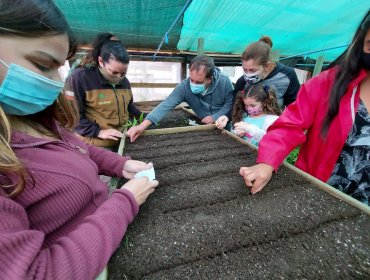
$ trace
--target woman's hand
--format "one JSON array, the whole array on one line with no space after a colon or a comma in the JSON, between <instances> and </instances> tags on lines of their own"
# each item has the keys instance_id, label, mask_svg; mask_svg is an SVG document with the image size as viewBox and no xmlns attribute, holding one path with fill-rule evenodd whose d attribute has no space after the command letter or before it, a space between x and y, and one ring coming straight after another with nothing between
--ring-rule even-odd
<instances>
[{"instance_id":1,"label":"woman's hand","mask_svg":"<svg viewBox=\"0 0 370 280\"><path fill-rule=\"evenodd\" d=\"M216 121L215 124L218 129L222 129L226 126L228 121L229 121L228 117L224 115L220 116Z\"/></svg>"},{"instance_id":2,"label":"woman's hand","mask_svg":"<svg viewBox=\"0 0 370 280\"><path fill-rule=\"evenodd\" d=\"M249 167L241 167L239 172L240 174L244 179L245 183L247 187L251 188L251 193L254 194L262 190L264 187L269 181L271 179L274 168L267 164L262 163Z\"/></svg>"},{"instance_id":3,"label":"woman's hand","mask_svg":"<svg viewBox=\"0 0 370 280\"><path fill-rule=\"evenodd\" d=\"M150 161L150 163L146 163L141 161L133 160L127 160L124 165L122 173L125 178L130 179L134 178L134 177L136 173L144 170L149 169L153 167L153 165Z\"/></svg>"},{"instance_id":4,"label":"woman's hand","mask_svg":"<svg viewBox=\"0 0 370 280\"><path fill-rule=\"evenodd\" d=\"M106 129L104 130L100 130L98 136L98 138L103 139L108 139L117 140L123 136L122 132L119 131L115 129Z\"/></svg>"},{"instance_id":5,"label":"woman's hand","mask_svg":"<svg viewBox=\"0 0 370 280\"><path fill-rule=\"evenodd\" d=\"M122 189L126 189L132 193L135 198L135 199L139 206L143 204L146 200L149 195L153 192L158 185L158 181L156 180L150 180L149 181L147 177L140 177L142 178L137 178L130 180L120 188Z\"/></svg>"},{"instance_id":6,"label":"woman's hand","mask_svg":"<svg viewBox=\"0 0 370 280\"><path fill-rule=\"evenodd\" d=\"M130 141L133 142L144 132L145 128L145 127L141 125L137 125L132 127L127 131L127 136L130 137Z\"/></svg>"}]
</instances>

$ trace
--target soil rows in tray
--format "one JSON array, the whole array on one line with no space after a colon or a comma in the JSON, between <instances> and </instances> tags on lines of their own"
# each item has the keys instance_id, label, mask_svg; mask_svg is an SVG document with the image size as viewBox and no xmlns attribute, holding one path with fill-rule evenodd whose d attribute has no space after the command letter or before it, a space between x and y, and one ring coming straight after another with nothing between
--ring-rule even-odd
<instances>
[{"instance_id":1,"label":"soil rows in tray","mask_svg":"<svg viewBox=\"0 0 370 280\"><path fill-rule=\"evenodd\" d=\"M126 153L136 159L153 162L160 185L141 208L139 214L129 227L120 247L111 258L108 271L109 279L328 279L370 279L370 217L319 189L305 179L285 167L281 167L264 190L252 197L238 173L240 166L254 165L256 152L232 138L217 131L201 131L173 134L141 137L134 143L126 143Z\"/></svg>"}]
</instances>

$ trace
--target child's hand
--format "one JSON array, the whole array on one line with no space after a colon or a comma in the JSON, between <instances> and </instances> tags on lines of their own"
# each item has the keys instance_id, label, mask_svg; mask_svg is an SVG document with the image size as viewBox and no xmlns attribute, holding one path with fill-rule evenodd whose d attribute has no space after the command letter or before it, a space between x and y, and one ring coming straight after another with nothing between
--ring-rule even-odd
<instances>
[{"instance_id":1,"label":"child's hand","mask_svg":"<svg viewBox=\"0 0 370 280\"><path fill-rule=\"evenodd\" d=\"M228 121L229 121L228 117L224 115L220 116L216 121L215 124L218 129L222 129L226 126Z\"/></svg>"},{"instance_id":2,"label":"child's hand","mask_svg":"<svg viewBox=\"0 0 370 280\"><path fill-rule=\"evenodd\" d=\"M236 129L235 128L234 133L240 137L243 137L245 133L243 130L240 130Z\"/></svg>"},{"instance_id":3,"label":"child's hand","mask_svg":"<svg viewBox=\"0 0 370 280\"><path fill-rule=\"evenodd\" d=\"M249 130L250 126L251 125L247 123L242 121L242 122L235 123L234 126L235 130L243 131L245 133Z\"/></svg>"}]
</instances>

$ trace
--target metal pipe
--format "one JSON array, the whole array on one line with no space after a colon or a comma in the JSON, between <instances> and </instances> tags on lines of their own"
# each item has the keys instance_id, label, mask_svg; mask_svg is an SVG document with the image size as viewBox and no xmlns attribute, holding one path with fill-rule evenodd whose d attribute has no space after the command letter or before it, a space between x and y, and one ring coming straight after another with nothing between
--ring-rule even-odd
<instances>
[{"instance_id":1,"label":"metal pipe","mask_svg":"<svg viewBox=\"0 0 370 280\"><path fill-rule=\"evenodd\" d=\"M193 0L187 0L187 1L178 15L172 24L163 37L161 42L160 43L154 55L153 56L153 60L159 51L166 39L167 41L168 39L168 35L171 30L186 10L192 1Z\"/></svg>"},{"instance_id":2,"label":"metal pipe","mask_svg":"<svg viewBox=\"0 0 370 280\"><path fill-rule=\"evenodd\" d=\"M298 63L298 64L295 65L298 66L302 66L313 67L317 64L309 63L305 63L307 64L301 63L303 64ZM323 64L323 66L327 66L330 64Z\"/></svg>"},{"instance_id":3,"label":"metal pipe","mask_svg":"<svg viewBox=\"0 0 370 280\"><path fill-rule=\"evenodd\" d=\"M305 56L309 54L316 53L329 50L341 48L348 47L348 43L347 45L345 45L334 47L323 49L307 52L299 54L289 56L285 57L279 59L279 61L295 57L300 56Z\"/></svg>"}]
</instances>

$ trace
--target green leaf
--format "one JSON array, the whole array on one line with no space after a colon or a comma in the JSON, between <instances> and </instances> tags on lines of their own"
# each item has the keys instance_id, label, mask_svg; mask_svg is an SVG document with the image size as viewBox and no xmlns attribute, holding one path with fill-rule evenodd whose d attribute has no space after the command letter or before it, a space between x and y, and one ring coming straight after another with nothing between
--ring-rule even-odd
<instances>
[{"instance_id":1,"label":"green leaf","mask_svg":"<svg viewBox=\"0 0 370 280\"><path fill-rule=\"evenodd\" d=\"M140 125L143 121L144 117L144 113L141 113L139 117L139 123Z\"/></svg>"}]
</instances>

